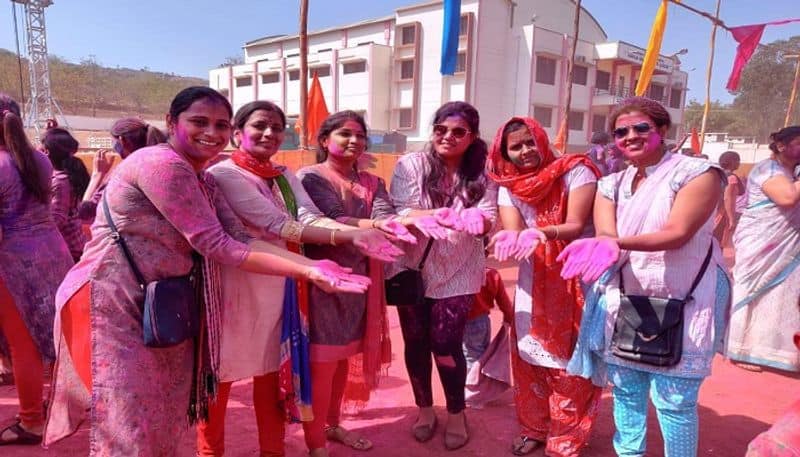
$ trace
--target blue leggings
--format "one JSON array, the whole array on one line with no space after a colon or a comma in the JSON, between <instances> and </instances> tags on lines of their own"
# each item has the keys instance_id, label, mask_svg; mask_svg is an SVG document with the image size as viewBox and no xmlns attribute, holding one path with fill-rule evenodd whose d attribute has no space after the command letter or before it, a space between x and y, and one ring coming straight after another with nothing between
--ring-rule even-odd
<instances>
[{"instance_id":1,"label":"blue leggings","mask_svg":"<svg viewBox=\"0 0 800 457\"><path fill-rule=\"evenodd\" d=\"M687 378L651 373L609 364L609 377L613 385L614 407L613 411L616 428L613 442L616 453L620 456L644 456L648 400L649 393L656 409L659 423L664 440L666 457L696 457L698 445L698 426L697 397L703 378Z\"/></svg>"}]
</instances>

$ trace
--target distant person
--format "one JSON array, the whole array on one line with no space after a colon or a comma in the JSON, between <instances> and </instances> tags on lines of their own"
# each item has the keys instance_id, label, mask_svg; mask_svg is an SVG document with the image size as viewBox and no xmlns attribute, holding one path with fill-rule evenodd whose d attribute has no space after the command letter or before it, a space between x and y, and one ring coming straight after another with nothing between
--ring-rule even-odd
<instances>
[{"instance_id":1,"label":"distant person","mask_svg":"<svg viewBox=\"0 0 800 457\"><path fill-rule=\"evenodd\" d=\"M117 120L111 127L110 132L113 139L113 149L119 156L122 161L136 150L147 146L151 146L166 142L167 138L161 130L137 118L131 117ZM112 167L113 158L107 156L108 151L104 149L99 149L93 158L93 167L90 181L83 196L83 201L79 206L79 217L85 222L93 221L96 213L96 209L108 181L108 174Z\"/></svg>"},{"instance_id":2,"label":"distant person","mask_svg":"<svg viewBox=\"0 0 800 457\"><path fill-rule=\"evenodd\" d=\"M755 165L748 175L747 192L747 205L742 214L733 237L736 254L736 263L733 269L734 282L732 310L726 342L726 355L744 369L759 370L758 365L794 372L800 372L800 355L794 346L793 335L800 327L800 267L800 182L796 168L800 163L800 125L783 128L771 135L771 157Z\"/></svg>"},{"instance_id":3,"label":"distant person","mask_svg":"<svg viewBox=\"0 0 800 457\"><path fill-rule=\"evenodd\" d=\"M608 144L611 140L609 134L605 132L593 132L591 139L591 146L587 153L588 156L601 173L603 176L609 174L607 167L607 156L606 152L608 149Z\"/></svg>"},{"instance_id":4,"label":"distant person","mask_svg":"<svg viewBox=\"0 0 800 457\"><path fill-rule=\"evenodd\" d=\"M727 151L720 155L718 162L727 175L727 182L723 196L723 203L719 209L717 219L717 225L715 229L714 234L723 247L731 246L733 234L738 223L738 221L747 203L746 186L740 177L735 174L740 165L740 156L734 151Z\"/></svg>"},{"instance_id":5,"label":"distant person","mask_svg":"<svg viewBox=\"0 0 800 457\"><path fill-rule=\"evenodd\" d=\"M505 322L513 323L513 305L507 293L500 273L495 268L485 267L485 280L481 289L476 295L467 319L463 342L463 348L467 364L467 373L471 369L473 364L484 354L491 341L491 323L489 315L492 308L496 305L503 315Z\"/></svg>"},{"instance_id":6,"label":"distant person","mask_svg":"<svg viewBox=\"0 0 800 457\"><path fill-rule=\"evenodd\" d=\"M79 144L77 140L66 130L61 128L52 128L45 133L42 139L43 148L54 168L54 172L51 179L51 213L58 228L64 238L75 261L80 258L87 238L82 229L82 224L78 214L78 204L88 185L90 178L89 174L81 160L75 157Z\"/></svg>"},{"instance_id":7,"label":"distant person","mask_svg":"<svg viewBox=\"0 0 800 457\"><path fill-rule=\"evenodd\" d=\"M606 149L606 160L605 169L607 174L611 174L616 173L625 169L628 167L626 160L622 152L616 144L615 144Z\"/></svg>"},{"instance_id":8,"label":"distant person","mask_svg":"<svg viewBox=\"0 0 800 457\"><path fill-rule=\"evenodd\" d=\"M42 405L44 365L55 361L53 330L56 290L73 263L72 257L50 214L50 184L53 167L45 155L34 149L28 141L20 116L19 104L7 95L0 93L0 329L8 344L19 407L17 419L0 431L0 445L33 445L41 442L45 418Z\"/></svg>"}]
</instances>

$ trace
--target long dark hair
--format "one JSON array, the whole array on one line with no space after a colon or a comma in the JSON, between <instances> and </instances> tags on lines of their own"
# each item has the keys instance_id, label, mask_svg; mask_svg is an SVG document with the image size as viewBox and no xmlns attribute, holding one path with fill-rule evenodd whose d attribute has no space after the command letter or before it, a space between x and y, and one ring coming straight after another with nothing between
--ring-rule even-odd
<instances>
[{"instance_id":1,"label":"long dark hair","mask_svg":"<svg viewBox=\"0 0 800 457\"><path fill-rule=\"evenodd\" d=\"M330 136L332 132L340 128L349 120L355 121L361 126L365 134L367 133L367 127L364 119L361 115L354 111L346 110L329 115L323 122L319 129L317 136L318 147L316 155L318 163L322 163L327 159L328 153L327 149L323 145L323 141ZM367 147L370 145L367 142Z\"/></svg>"},{"instance_id":2,"label":"long dark hair","mask_svg":"<svg viewBox=\"0 0 800 457\"><path fill-rule=\"evenodd\" d=\"M56 127L48 130L43 137L42 142L48 153L48 157L53 165L55 170L64 171L67 173L69 181L72 191L73 197L79 201L88 186L90 180L90 176L85 166L81 160L75 157L79 144L77 140L65 129Z\"/></svg>"},{"instance_id":3,"label":"long dark hair","mask_svg":"<svg viewBox=\"0 0 800 457\"><path fill-rule=\"evenodd\" d=\"M181 91L175 96L170 105L169 114L173 122L176 122L180 114L188 109L196 101L204 99L208 99L222 106L227 110L229 117L233 118L233 112L230 103L227 98L215 90L205 86L191 86Z\"/></svg>"},{"instance_id":4,"label":"long dark hair","mask_svg":"<svg viewBox=\"0 0 800 457\"><path fill-rule=\"evenodd\" d=\"M160 129L149 124L140 119L133 117L128 117L119 119L115 121L110 130L110 134L114 137L125 137L133 146L133 151L146 147L166 142L166 136Z\"/></svg>"},{"instance_id":5,"label":"long dark hair","mask_svg":"<svg viewBox=\"0 0 800 457\"><path fill-rule=\"evenodd\" d=\"M49 181L45 179L37 163L35 155L37 153L31 145L26 135L21 118L21 112L18 103L6 94L0 93L0 132L0 145L5 147L10 153L19 171L23 185L39 201L46 204L49 200Z\"/></svg>"},{"instance_id":6,"label":"long dark hair","mask_svg":"<svg viewBox=\"0 0 800 457\"><path fill-rule=\"evenodd\" d=\"M488 150L487 144L478 137L479 131L479 113L473 106L465 102L456 101L446 103L439 108L434 115L433 124L441 123L450 117L461 117L469 126L471 131L476 137L464 153L458 169L458 180L455 189L445 187L444 180L446 173L446 165L431 143L424 153L430 167L430 171L423 179L423 192L435 207L444 206L450 199L451 195L462 200L465 207L474 206L483 196L487 187L487 179L484 171Z\"/></svg>"}]
</instances>

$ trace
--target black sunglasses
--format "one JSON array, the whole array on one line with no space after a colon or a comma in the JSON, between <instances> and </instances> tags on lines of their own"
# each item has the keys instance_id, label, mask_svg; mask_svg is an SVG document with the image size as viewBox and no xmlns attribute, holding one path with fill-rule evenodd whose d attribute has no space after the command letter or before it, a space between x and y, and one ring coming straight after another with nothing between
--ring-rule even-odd
<instances>
[{"instance_id":1,"label":"black sunglasses","mask_svg":"<svg viewBox=\"0 0 800 457\"><path fill-rule=\"evenodd\" d=\"M440 124L433 125L433 134L440 137L446 136L448 132L452 133L453 137L460 139L464 138L470 132L468 129L461 127L455 127L451 129L444 125Z\"/></svg>"},{"instance_id":2,"label":"black sunglasses","mask_svg":"<svg viewBox=\"0 0 800 457\"><path fill-rule=\"evenodd\" d=\"M637 135L642 135L646 134L651 131L652 127L649 123L645 122L635 124L631 125L617 128L613 130L613 134L616 139L621 139L628 135L630 129L632 128Z\"/></svg>"}]
</instances>

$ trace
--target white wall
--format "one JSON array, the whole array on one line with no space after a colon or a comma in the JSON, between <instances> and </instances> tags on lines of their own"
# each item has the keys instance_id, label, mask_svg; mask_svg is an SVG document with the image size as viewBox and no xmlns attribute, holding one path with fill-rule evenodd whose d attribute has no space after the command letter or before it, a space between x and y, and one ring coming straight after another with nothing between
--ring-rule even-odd
<instances>
[{"instance_id":1,"label":"white wall","mask_svg":"<svg viewBox=\"0 0 800 457\"><path fill-rule=\"evenodd\" d=\"M481 116L481 129L483 137L490 140L502 123L513 114L508 94L512 86L508 85L509 75L513 67L509 67L507 56L511 47L512 37L510 31L511 9L508 0L482 0L476 23L477 28L475 32L476 54L473 67L474 71L474 82L473 101Z\"/></svg>"}]
</instances>

